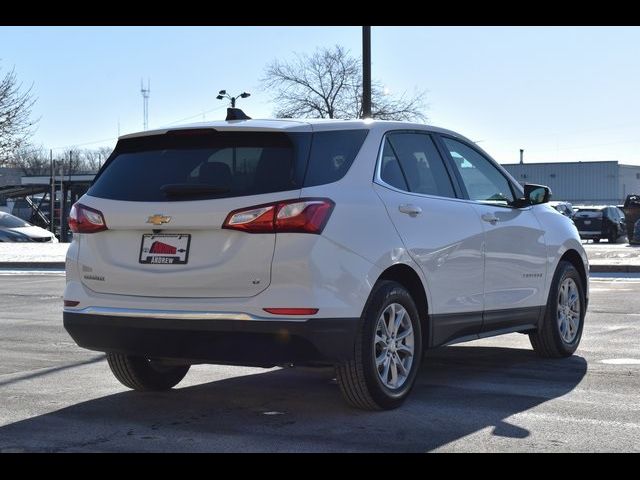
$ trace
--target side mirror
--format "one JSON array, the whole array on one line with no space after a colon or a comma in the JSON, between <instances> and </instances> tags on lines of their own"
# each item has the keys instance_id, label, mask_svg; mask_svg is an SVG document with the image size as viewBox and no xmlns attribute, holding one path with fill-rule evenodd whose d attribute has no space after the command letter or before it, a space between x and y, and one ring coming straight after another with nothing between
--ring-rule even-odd
<instances>
[{"instance_id":1,"label":"side mirror","mask_svg":"<svg viewBox=\"0 0 640 480\"><path fill-rule=\"evenodd\" d=\"M545 203L549 202L552 194L550 188L546 186L533 184L524 184L524 196L518 199L514 202L514 206L518 208Z\"/></svg>"},{"instance_id":2,"label":"side mirror","mask_svg":"<svg viewBox=\"0 0 640 480\"><path fill-rule=\"evenodd\" d=\"M549 202L551 197L552 193L549 187L540 185L530 184L524 184L525 197L531 205L535 205Z\"/></svg>"}]
</instances>

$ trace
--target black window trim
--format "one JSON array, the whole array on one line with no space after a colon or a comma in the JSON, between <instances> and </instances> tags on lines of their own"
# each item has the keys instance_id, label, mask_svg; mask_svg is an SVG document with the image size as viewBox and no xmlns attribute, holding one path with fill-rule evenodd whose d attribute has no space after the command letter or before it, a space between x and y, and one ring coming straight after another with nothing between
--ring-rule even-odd
<instances>
[{"instance_id":1,"label":"black window trim","mask_svg":"<svg viewBox=\"0 0 640 480\"><path fill-rule=\"evenodd\" d=\"M383 133L376 161L373 181L377 184L403 194L414 195L426 198L433 198L455 200L465 200L463 191L458 183L458 180L451 168L448 158L444 156L436 132L419 129L406 129L401 129L387 130ZM440 156L452 186L455 197L452 197L414 192L403 190L389 184L383 180L381 175L382 159L385 144L388 135L397 134L400 133L420 134L430 136ZM410 188L403 171L401 165L400 166L407 188ZM389 143L399 164L401 164L390 141Z\"/></svg>"},{"instance_id":2,"label":"black window trim","mask_svg":"<svg viewBox=\"0 0 640 480\"><path fill-rule=\"evenodd\" d=\"M481 205L512 209L523 210L531 207L516 207L512 205L503 205L485 202L477 200L472 200L469 195L461 175L455 164L451 154L443 139L444 138L449 138L463 144L474 151L479 155L487 160L490 164L494 166L507 182L511 190L512 196L516 199L523 195L523 191L514 185L513 181L505 173L504 169L492 158L487 154L480 151L471 143L465 139L454 135L443 133L436 133L437 141L444 154L444 157L449 166L453 171L456 179L463 193L461 197L465 200Z\"/></svg>"}]
</instances>

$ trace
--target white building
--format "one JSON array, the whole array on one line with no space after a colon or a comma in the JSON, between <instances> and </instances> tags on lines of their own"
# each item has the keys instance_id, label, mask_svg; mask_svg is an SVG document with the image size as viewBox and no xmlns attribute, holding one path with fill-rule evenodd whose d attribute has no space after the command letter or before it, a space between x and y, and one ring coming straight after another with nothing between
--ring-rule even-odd
<instances>
[{"instance_id":1,"label":"white building","mask_svg":"<svg viewBox=\"0 0 640 480\"><path fill-rule=\"evenodd\" d=\"M595 162L563 162L502 164L520 184L529 183L545 185L551 187L553 200L567 201L574 204L593 205L621 205L628 194L640 194L640 165L624 165L616 161L597 161Z\"/></svg>"}]
</instances>

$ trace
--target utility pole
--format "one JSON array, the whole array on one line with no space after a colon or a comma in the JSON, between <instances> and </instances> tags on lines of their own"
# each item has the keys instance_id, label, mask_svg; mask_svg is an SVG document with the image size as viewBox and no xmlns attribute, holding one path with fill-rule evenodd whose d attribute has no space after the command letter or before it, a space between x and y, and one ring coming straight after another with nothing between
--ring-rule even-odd
<instances>
[{"instance_id":1,"label":"utility pole","mask_svg":"<svg viewBox=\"0 0 640 480\"><path fill-rule=\"evenodd\" d=\"M141 78L141 89L140 91L142 95L143 99L143 125L145 132L148 128L148 101L150 94L150 80L148 79L146 90L143 85L143 81Z\"/></svg>"},{"instance_id":2,"label":"utility pole","mask_svg":"<svg viewBox=\"0 0 640 480\"><path fill-rule=\"evenodd\" d=\"M59 216L60 236L59 240L62 242L66 241L66 235L65 229L63 223L64 219L65 201L64 178L64 158L62 158L60 162L60 189L61 195L59 207Z\"/></svg>"},{"instance_id":3,"label":"utility pole","mask_svg":"<svg viewBox=\"0 0 640 480\"><path fill-rule=\"evenodd\" d=\"M523 155L524 149L520 149L520 164L522 165L524 163L523 160Z\"/></svg>"},{"instance_id":4,"label":"utility pole","mask_svg":"<svg viewBox=\"0 0 640 480\"><path fill-rule=\"evenodd\" d=\"M363 91L362 104L363 118L371 118L371 26L363 26L362 29L363 55Z\"/></svg>"},{"instance_id":5,"label":"utility pole","mask_svg":"<svg viewBox=\"0 0 640 480\"><path fill-rule=\"evenodd\" d=\"M50 206L49 218L50 222L50 231L55 235L54 230L55 216L54 217L55 208L54 210L55 204L55 171L53 158L52 153L52 149L50 149L50 171L51 175Z\"/></svg>"}]
</instances>

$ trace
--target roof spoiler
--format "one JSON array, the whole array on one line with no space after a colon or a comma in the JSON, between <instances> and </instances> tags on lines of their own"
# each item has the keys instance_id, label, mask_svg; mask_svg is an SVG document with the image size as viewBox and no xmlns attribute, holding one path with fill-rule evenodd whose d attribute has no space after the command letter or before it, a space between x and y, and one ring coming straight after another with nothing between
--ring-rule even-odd
<instances>
[{"instance_id":1,"label":"roof spoiler","mask_svg":"<svg viewBox=\"0 0 640 480\"><path fill-rule=\"evenodd\" d=\"M248 116L241 110L242 109L237 108L227 108L227 115L225 120L227 121L234 120L247 120L252 118Z\"/></svg>"}]
</instances>

